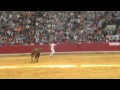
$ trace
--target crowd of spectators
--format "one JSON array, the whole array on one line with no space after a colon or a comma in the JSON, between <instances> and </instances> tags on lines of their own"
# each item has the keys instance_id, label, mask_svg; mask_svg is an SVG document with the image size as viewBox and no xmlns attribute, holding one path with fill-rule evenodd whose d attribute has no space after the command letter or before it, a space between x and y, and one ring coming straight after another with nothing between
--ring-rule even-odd
<instances>
[{"instance_id":1,"label":"crowd of spectators","mask_svg":"<svg viewBox=\"0 0 120 90\"><path fill-rule=\"evenodd\" d=\"M119 27L120 21L120 11L0 11L0 44L9 45L15 45L19 44L20 45L24 45L47 44L52 41L62 43L67 43L71 44L72 43L91 42L113 42L120 41L120 25ZM116 25L116 28L112 30L107 30L106 25Z\"/></svg>"}]
</instances>

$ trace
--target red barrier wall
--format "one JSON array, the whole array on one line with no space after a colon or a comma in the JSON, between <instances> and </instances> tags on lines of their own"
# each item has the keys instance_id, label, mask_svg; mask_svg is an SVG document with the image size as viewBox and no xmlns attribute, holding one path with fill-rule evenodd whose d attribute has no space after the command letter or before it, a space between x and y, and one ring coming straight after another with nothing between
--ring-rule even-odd
<instances>
[{"instance_id":1,"label":"red barrier wall","mask_svg":"<svg viewBox=\"0 0 120 90\"><path fill-rule=\"evenodd\" d=\"M80 44L60 44L55 47L55 51L58 52L68 52L83 51L120 51L120 45L116 46L109 46L109 43L84 43ZM0 46L0 54L5 54L20 53L30 53L32 49L33 48L38 47L42 47L42 49L43 47L42 52L50 52L49 46L47 45L38 45L34 46Z\"/></svg>"}]
</instances>

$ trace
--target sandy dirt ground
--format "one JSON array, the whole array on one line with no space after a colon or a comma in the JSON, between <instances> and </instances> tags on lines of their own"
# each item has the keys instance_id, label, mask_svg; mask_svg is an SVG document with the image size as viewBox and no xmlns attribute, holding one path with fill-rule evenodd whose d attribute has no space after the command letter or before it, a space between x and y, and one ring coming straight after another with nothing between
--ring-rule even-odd
<instances>
[{"instance_id":1,"label":"sandy dirt ground","mask_svg":"<svg viewBox=\"0 0 120 90\"><path fill-rule=\"evenodd\" d=\"M41 56L38 63L31 63L31 57L29 56L0 56L0 79L120 79L120 53L113 53L111 54L65 54L55 55L51 57L48 55L41 55ZM67 68L63 66L61 69L59 66L60 65L73 65L76 67L71 67ZM58 67L46 67L50 65L52 66L56 65ZM84 65L87 67L82 67L82 65ZM19 66L19 68L16 68L16 66ZM39 66L37 67L31 67L33 66ZM112 65L110 66L105 66L107 65ZM14 68L9 68L12 67L15 66ZM47 66L45 67L40 67L42 66ZM96 65L97 66L92 66L92 65ZM91 67L88 66L91 65ZM27 67L28 66L30 67Z\"/></svg>"}]
</instances>

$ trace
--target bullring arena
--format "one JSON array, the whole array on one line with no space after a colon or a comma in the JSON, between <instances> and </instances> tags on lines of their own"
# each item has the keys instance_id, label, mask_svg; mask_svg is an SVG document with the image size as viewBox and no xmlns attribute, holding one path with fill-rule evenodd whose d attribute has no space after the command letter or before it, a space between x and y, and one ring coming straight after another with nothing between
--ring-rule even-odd
<instances>
[{"instance_id":1,"label":"bullring arena","mask_svg":"<svg viewBox=\"0 0 120 90\"><path fill-rule=\"evenodd\" d=\"M120 11L0 11L0 78L3 79L120 79ZM35 63L31 63L31 56L30 54L32 50L36 53L36 59L39 54L39 49L33 50L35 48L42 48L41 55L39 59L39 62ZM56 52L51 58L50 56L50 52L54 52L53 48L50 50L50 44L54 42L58 45L54 47Z\"/></svg>"},{"instance_id":2,"label":"bullring arena","mask_svg":"<svg viewBox=\"0 0 120 90\"><path fill-rule=\"evenodd\" d=\"M120 79L120 11L0 11L0 78L3 79ZM36 53L36 59L39 54L39 49L42 48L41 55L37 63L31 63L31 56L30 54L32 50ZM50 52L54 52L53 48L50 50L50 44L54 42L58 45L54 47L56 52L51 58L50 56ZM34 48L40 48L34 50Z\"/></svg>"},{"instance_id":3,"label":"bullring arena","mask_svg":"<svg viewBox=\"0 0 120 90\"><path fill-rule=\"evenodd\" d=\"M30 55L28 54L19 54L9 55L11 54L5 55L1 55L0 58L0 78L3 79L119 79L120 77L120 53L118 52L111 52L113 53L107 52L96 52L98 53L92 52L94 53L88 52L84 52L80 53L73 53L55 54L54 56L50 57L49 54L41 54L41 56L38 63L31 63L30 59L31 59Z\"/></svg>"}]
</instances>

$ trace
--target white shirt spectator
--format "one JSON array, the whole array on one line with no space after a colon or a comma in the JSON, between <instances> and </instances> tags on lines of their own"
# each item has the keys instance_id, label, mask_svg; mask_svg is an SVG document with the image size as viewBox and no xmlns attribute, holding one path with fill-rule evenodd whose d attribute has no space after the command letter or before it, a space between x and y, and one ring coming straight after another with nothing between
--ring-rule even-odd
<instances>
[{"instance_id":1,"label":"white shirt spectator","mask_svg":"<svg viewBox=\"0 0 120 90\"><path fill-rule=\"evenodd\" d=\"M17 18L21 17L19 16L21 15L17 14Z\"/></svg>"},{"instance_id":2,"label":"white shirt spectator","mask_svg":"<svg viewBox=\"0 0 120 90\"><path fill-rule=\"evenodd\" d=\"M38 26L38 23L35 23L36 26Z\"/></svg>"},{"instance_id":3,"label":"white shirt spectator","mask_svg":"<svg viewBox=\"0 0 120 90\"><path fill-rule=\"evenodd\" d=\"M28 26L27 24L26 29L29 29L29 25Z\"/></svg>"},{"instance_id":4,"label":"white shirt spectator","mask_svg":"<svg viewBox=\"0 0 120 90\"><path fill-rule=\"evenodd\" d=\"M11 15L10 13L9 18L12 18L12 14Z\"/></svg>"},{"instance_id":5,"label":"white shirt spectator","mask_svg":"<svg viewBox=\"0 0 120 90\"><path fill-rule=\"evenodd\" d=\"M10 35L11 31L8 30L7 33L8 34Z\"/></svg>"}]
</instances>

